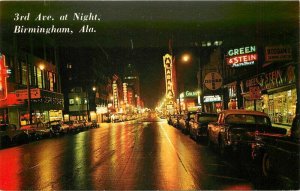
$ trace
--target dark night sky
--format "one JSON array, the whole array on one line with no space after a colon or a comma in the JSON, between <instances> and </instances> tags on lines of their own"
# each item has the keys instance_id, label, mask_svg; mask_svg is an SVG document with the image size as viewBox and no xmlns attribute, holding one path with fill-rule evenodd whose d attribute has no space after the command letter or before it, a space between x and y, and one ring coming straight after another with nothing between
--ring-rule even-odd
<instances>
[{"instance_id":1,"label":"dark night sky","mask_svg":"<svg viewBox=\"0 0 300 191\"><path fill-rule=\"evenodd\" d=\"M256 43L266 39L270 41L270 39L287 38L285 40L298 39L299 17L299 1L277 1L273 2L265 1L182 1L77 1L62 1L6 2L0 1L0 34L1 40L10 41L12 38L14 25L33 26L44 26L69 27L74 30L74 34L69 34L31 35L37 44L42 40L49 40L61 48L74 48L83 49L87 48L102 49L109 55L110 60L120 67L127 63L134 63L141 75L141 93L147 106L154 106L164 91L164 81L162 63L162 56L168 52L168 39L173 39L174 52L178 53L193 46L201 41L214 40L222 40L225 46L234 46L235 44ZM88 14L91 12L101 17L101 21L72 21L73 13L83 13ZM31 12L31 21L13 21L15 13L24 14ZM55 21L33 21L39 13L48 14L53 17ZM87 24L97 29L95 33L78 33L81 26ZM23 39L25 44L29 41L29 34L15 34L18 38ZM60 21L58 17L68 14L68 21ZM77 55L70 54L70 61ZM133 50L131 42L133 42Z\"/></svg>"}]
</instances>

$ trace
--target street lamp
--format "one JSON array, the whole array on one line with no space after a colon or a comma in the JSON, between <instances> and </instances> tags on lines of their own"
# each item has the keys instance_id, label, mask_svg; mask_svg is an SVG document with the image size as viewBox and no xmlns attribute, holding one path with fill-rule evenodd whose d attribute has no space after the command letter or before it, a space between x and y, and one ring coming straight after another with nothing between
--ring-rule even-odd
<instances>
[{"instance_id":1,"label":"street lamp","mask_svg":"<svg viewBox=\"0 0 300 191\"><path fill-rule=\"evenodd\" d=\"M202 67L200 57L196 57L197 59L198 64L197 79L198 96L198 104L200 104L201 108L202 113L204 111L202 95L203 93L203 86L201 82L202 82ZM191 59L191 58L190 54L186 53L187 54L182 55L182 61L186 63L190 61Z\"/></svg>"},{"instance_id":2,"label":"street lamp","mask_svg":"<svg viewBox=\"0 0 300 191\"><path fill-rule=\"evenodd\" d=\"M198 95L198 99L201 106L201 111L204 112L204 108L203 97L202 99L203 95L203 90L202 75L202 67L200 57L198 57L198 65L197 80L198 81L197 85L199 93Z\"/></svg>"},{"instance_id":3,"label":"street lamp","mask_svg":"<svg viewBox=\"0 0 300 191\"><path fill-rule=\"evenodd\" d=\"M179 113L180 115L182 111L180 110L182 110L181 105L181 99L180 92L181 94L180 90L181 92L180 84L178 82L179 77L178 68L177 69L178 65L179 62L175 62L177 63L174 63L175 70L176 80L177 89L178 99L177 101L179 102L178 107L179 105ZM184 54L181 56L181 60L183 64L188 63L188 62L190 59L190 55L188 54Z\"/></svg>"},{"instance_id":4,"label":"street lamp","mask_svg":"<svg viewBox=\"0 0 300 191\"><path fill-rule=\"evenodd\" d=\"M39 69L43 71L45 69L45 65L44 64L40 64L39 67Z\"/></svg>"},{"instance_id":5,"label":"street lamp","mask_svg":"<svg viewBox=\"0 0 300 191\"><path fill-rule=\"evenodd\" d=\"M45 65L44 63L40 63L38 66L41 71L41 80L42 84L41 89L45 88L45 82L44 75L45 77L44 73ZM39 112L44 112L43 110ZM43 113L39 113L41 114Z\"/></svg>"},{"instance_id":6,"label":"street lamp","mask_svg":"<svg viewBox=\"0 0 300 191\"><path fill-rule=\"evenodd\" d=\"M30 76L29 69L30 69L28 61L27 60L26 68L27 72L26 79L27 88L28 100L27 111L29 115L29 124L33 123L32 122L32 118L31 105L31 89L30 91L31 87L30 89L29 74Z\"/></svg>"},{"instance_id":7,"label":"street lamp","mask_svg":"<svg viewBox=\"0 0 300 191\"><path fill-rule=\"evenodd\" d=\"M77 104L78 112L78 121L80 118L80 113L81 113L80 109L79 100L80 100L78 96L76 96L75 99ZM76 116L76 118L77 118L77 117Z\"/></svg>"},{"instance_id":8,"label":"street lamp","mask_svg":"<svg viewBox=\"0 0 300 191\"><path fill-rule=\"evenodd\" d=\"M86 102L87 106L86 110L87 108L87 113L88 121L92 120L91 119L90 112L90 105L91 101L90 103L90 97L89 88L86 89L86 95L87 97ZM92 89L93 92L96 92L96 88L97 90L96 86L93 86ZM95 98L94 95L93 98ZM96 102L91 102L94 103Z\"/></svg>"},{"instance_id":9,"label":"street lamp","mask_svg":"<svg viewBox=\"0 0 300 191\"><path fill-rule=\"evenodd\" d=\"M189 54L185 54L182 56L182 60L185 64L186 63L191 59Z\"/></svg>"}]
</instances>

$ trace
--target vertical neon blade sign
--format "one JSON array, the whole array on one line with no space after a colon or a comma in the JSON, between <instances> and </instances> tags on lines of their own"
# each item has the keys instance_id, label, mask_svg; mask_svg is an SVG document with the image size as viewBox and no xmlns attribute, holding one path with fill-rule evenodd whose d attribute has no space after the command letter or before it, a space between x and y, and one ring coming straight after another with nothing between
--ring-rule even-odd
<instances>
[{"instance_id":1,"label":"vertical neon blade sign","mask_svg":"<svg viewBox=\"0 0 300 191\"><path fill-rule=\"evenodd\" d=\"M5 66L5 57L4 55L0 53L0 101L3 100L7 99L7 81L8 73L7 66Z\"/></svg>"}]
</instances>

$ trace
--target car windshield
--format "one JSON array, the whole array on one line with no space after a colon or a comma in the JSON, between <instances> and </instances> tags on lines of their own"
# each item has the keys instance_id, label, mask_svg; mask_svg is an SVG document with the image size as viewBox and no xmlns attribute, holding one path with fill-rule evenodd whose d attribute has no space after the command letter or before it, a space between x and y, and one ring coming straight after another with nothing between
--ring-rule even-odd
<instances>
[{"instance_id":1,"label":"car windshield","mask_svg":"<svg viewBox=\"0 0 300 191\"><path fill-rule=\"evenodd\" d=\"M251 124L266 125L270 125L270 119L268 117L264 116L257 115L241 114L231 114L226 117L225 122L229 124Z\"/></svg>"},{"instance_id":2,"label":"car windshield","mask_svg":"<svg viewBox=\"0 0 300 191\"><path fill-rule=\"evenodd\" d=\"M217 121L218 118L217 115L212 115L214 114L210 115L200 115L199 114L198 121L202 123L209 122L213 122Z\"/></svg>"}]
</instances>

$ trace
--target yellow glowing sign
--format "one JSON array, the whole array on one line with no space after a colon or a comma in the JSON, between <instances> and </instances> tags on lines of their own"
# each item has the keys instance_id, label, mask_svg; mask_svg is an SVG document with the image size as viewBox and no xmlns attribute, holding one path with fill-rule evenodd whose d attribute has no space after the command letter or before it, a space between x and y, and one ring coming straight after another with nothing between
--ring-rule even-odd
<instances>
[{"instance_id":1,"label":"yellow glowing sign","mask_svg":"<svg viewBox=\"0 0 300 191\"><path fill-rule=\"evenodd\" d=\"M169 99L173 99L174 97L174 91L172 77L172 56L169 54L167 54L163 56L163 60L165 71L166 88L166 98Z\"/></svg>"}]
</instances>

